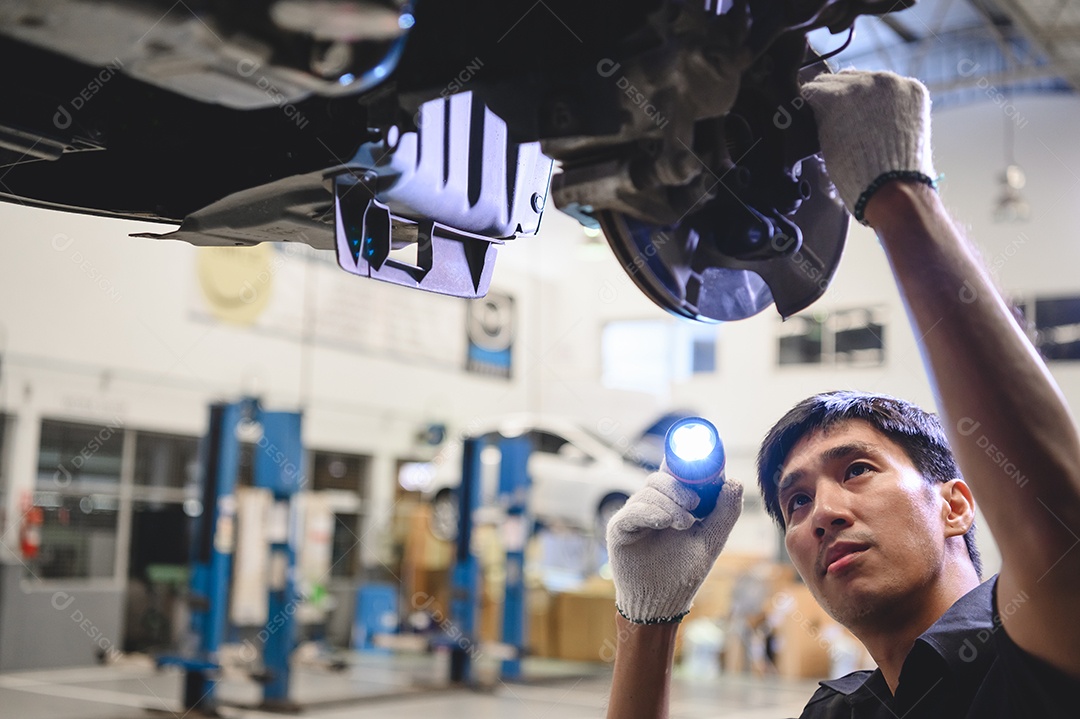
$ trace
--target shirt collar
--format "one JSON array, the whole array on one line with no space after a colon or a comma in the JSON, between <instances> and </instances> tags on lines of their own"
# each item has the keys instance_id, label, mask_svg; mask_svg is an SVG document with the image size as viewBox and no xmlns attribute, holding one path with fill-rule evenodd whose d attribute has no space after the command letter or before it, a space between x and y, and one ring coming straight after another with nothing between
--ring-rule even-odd
<instances>
[{"instance_id":1,"label":"shirt collar","mask_svg":"<svg viewBox=\"0 0 1080 719\"><path fill-rule=\"evenodd\" d=\"M955 675L961 676L980 671L984 663L991 661L993 652L984 650L1000 623L996 618L992 602L997 579L995 575L961 597L930 627L916 641L916 645L921 643L935 652ZM872 671L858 671L837 679L823 681L819 684L845 696L848 702L854 704L870 698L880 698L882 691L889 692L879 668ZM909 654L909 659L918 650L917 645Z\"/></svg>"},{"instance_id":2,"label":"shirt collar","mask_svg":"<svg viewBox=\"0 0 1080 719\"><path fill-rule=\"evenodd\" d=\"M1000 620L996 618L993 600L997 579L995 575L966 594L954 603L917 641L923 642L933 648L955 674L962 675L980 667L986 661L993 657L988 643L996 630L1000 628Z\"/></svg>"},{"instance_id":3,"label":"shirt collar","mask_svg":"<svg viewBox=\"0 0 1080 719\"><path fill-rule=\"evenodd\" d=\"M891 695L883 675L879 668L871 671L866 670L853 672L841 678L819 682L820 685L830 689L844 696L848 704L856 704L872 698L881 698Z\"/></svg>"}]
</instances>

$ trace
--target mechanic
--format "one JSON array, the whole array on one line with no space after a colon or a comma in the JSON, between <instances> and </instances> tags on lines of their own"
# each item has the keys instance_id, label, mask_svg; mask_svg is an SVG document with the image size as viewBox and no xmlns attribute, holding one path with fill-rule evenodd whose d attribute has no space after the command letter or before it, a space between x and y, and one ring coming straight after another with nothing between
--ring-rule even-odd
<instances>
[{"instance_id":1,"label":"mechanic","mask_svg":"<svg viewBox=\"0 0 1080 719\"><path fill-rule=\"evenodd\" d=\"M823 159L840 197L854 216L874 229L884 247L922 349L942 420L894 398L841 391L802 401L772 428L758 456L758 477L768 511L779 522L791 560L819 604L864 643L878 668L823 683L804 708L803 717L956 717L1077 716L1080 703L1080 623L1075 618L1080 579L1080 439L1057 386L936 195L931 157L929 94L920 82L892 74L851 71L820 77L803 90L818 120ZM734 479L726 481L715 509L700 522L690 514L699 499L661 468L609 523L608 542L616 589L618 641L608 717L667 717L676 628L723 546L741 510L742 488ZM1000 573L984 582L972 540L975 495L1003 555Z\"/></svg>"}]
</instances>

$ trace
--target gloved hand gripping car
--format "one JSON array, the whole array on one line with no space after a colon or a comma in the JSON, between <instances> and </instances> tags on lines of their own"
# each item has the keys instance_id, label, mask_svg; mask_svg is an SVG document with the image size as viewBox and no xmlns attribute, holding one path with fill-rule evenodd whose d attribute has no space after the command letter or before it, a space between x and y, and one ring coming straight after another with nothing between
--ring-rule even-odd
<instances>
[{"instance_id":1,"label":"gloved hand gripping car","mask_svg":"<svg viewBox=\"0 0 1080 719\"><path fill-rule=\"evenodd\" d=\"M915 181L936 187L936 176L931 159L930 98L926 87L917 81L887 72L844 71L836 74L822 74L803 87L803 96L812 108L817 122L822 155L832 180L846 207L859 222L865 222L863 214L868 201L886 182L897 179Z\"/></svg>"}]
</instances>

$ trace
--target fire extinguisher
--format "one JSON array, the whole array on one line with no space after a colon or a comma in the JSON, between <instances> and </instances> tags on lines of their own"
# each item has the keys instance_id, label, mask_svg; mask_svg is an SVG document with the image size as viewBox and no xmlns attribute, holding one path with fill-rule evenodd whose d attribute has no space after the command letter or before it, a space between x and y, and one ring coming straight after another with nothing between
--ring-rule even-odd
<instances>
[{"instance_id":1,"label":"fire extinguisher","mask_svg":"<svg viewBox=\"0 0 1080 719\"><path fill-rule=\"evenodd\" d=\"M21 524L19 535L21 552L24 559L29 560L36 558L41 546L41 530L44 520L44 512L41 507L32 505L31 500L27 496L24 501Z\"/></svg>"}]
</instances>

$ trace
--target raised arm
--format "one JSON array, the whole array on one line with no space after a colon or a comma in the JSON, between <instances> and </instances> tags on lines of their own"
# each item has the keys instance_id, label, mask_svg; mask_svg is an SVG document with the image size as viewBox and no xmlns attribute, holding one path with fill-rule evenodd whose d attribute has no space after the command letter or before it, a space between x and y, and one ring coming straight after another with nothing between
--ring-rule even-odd
<instances>
[{"instance_id":1,"label":"raised arm","mask_svg":"<svg viewBox=\"0 0 1080 719\"><path fill-rule=\"evenodd\" d=\"M896 184L884 188L867 206L867 218L883 242L917 333L954 453L999 544L1003 561L997 590L1000 607L1019 599L1018 611L1003 614L1003 625L1018 646L1080 677L1080 628L1074 618L1080 589L1080 465L1080 443L1070 413L1052 377L946 213L935 193L924 186Z\"/></svg>"},{"instance_id":2,"label":"raised arm","mask_svg":"<svg viewBox=\"0 0 1080 719\"><path fill-rule=\"evenodd\" d=\"M1004 560L997 588L999 607L1013 602L1016 610L1001 616L1007 632L1019 646L1069 673L1080 677L1080 624L1074 619L1080 579L1080 442L1061 392L932 188L911 176L883 183L865 204L865 218L883 244L906 305L936 394L939 412L961 469L997 540ZM856 186L889 170L923 170L930 168L929 97L920 83L881 73L840 73L809 99L819 119L825 164L833 171L833 155L845 158L837 163L848 185ZM844 133L860 135L858 142L884 146L907 167L863 167L860 178L852 181L843 162L852 163L852 139L840 140ZM860 107L891 107L900 136L859 121ZM840 186L842 196L853 204L865 192Z\"/></svg>"},{"instance_id":3,"label":"raised arm","mask_svg":"<svg viewBox=\"0 0 1080 719\"><path fill-rule=\"evenodd\" d=\"M677 627L723 547L742 509L742 486L729 478L721 491L714 509L699 522L691 513L700 501L696 494L662 470L651 475L645 488L635 493L608 524L607 541L616 590L617 649L607 716L612 719L655 719L668 717L671 673Z\"/></svg>"}]
</instances>

